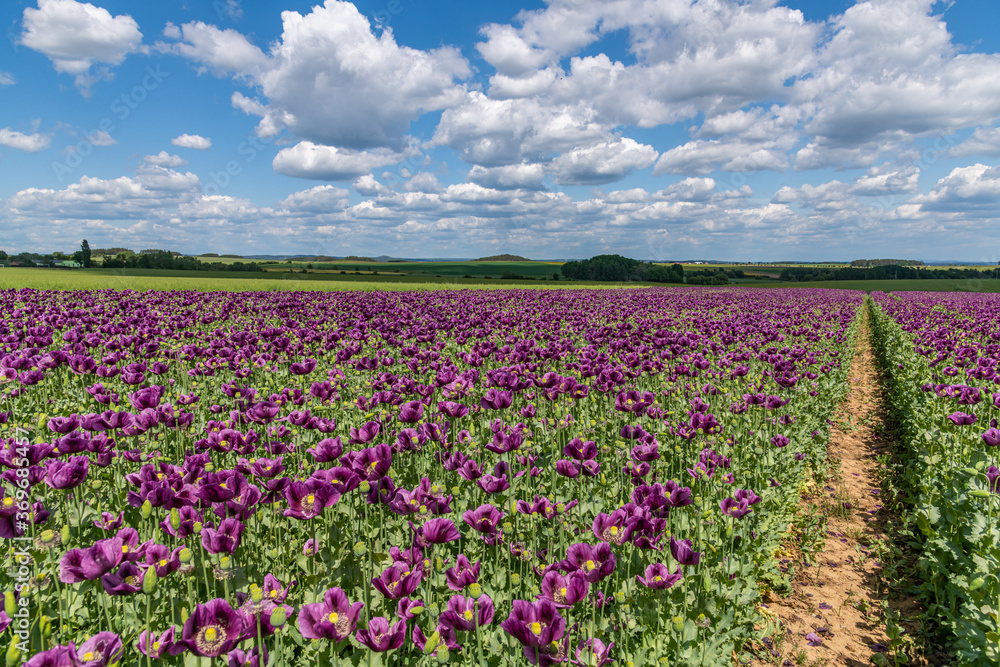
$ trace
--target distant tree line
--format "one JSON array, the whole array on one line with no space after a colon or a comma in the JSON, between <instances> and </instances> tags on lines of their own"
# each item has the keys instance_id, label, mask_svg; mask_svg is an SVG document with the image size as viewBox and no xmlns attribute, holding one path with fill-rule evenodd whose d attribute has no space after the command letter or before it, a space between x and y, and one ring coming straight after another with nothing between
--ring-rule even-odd
<instances>
[{"instance_id":1,"label":"distant tree line","mask_svg":"<svg viewBox=\"0 0 1000 667\"><path fill-rule=\"evenodd\" d=\"M869 280L886 280L899 279L903 280L924 279L959 279L992 278L996 277L994 269L979 270L968 268L952 268L932 269L910 266L890 265L865 268L847 267L834 269L803 267L786 268L780 273L779 280L795 282L812 281Z\"/></svg>"},{"instance_id":2,"label":"distant tree line","mask_svg":"<svg viewBox=\"0 0 1000 667\"><path fill-rule=\"evenodd\" d=\"M865 268L887 266L897 265L898 266L924 266L924 262L919 260L880 259L859 259L851 261L851 267L858 268Z\"/></svg>"},{"instance_id":3,"label":"distant tree line","mask_svg":"<svg viewBox=\"0 0 1000 667\"><path fill-rule=\"evenodd\" d=\"M619 255L598 255L587 260L571 261L562 265L561 273L568 279L614 282L643 282L684 283L684 269L679 263L669 266L659 265L632 259Z\"/></svg>"},{"instance_id":4,"label":"distant tree line","mask_svg":"<svg viewBox=\"0 0 1000 667\"><path fill-rule=\"evenodd\" d=\"M229 271L264 272L263 268L255 262L235 262L227 264L219 262L203 262L194 257L176 256L167 251L159 251L148 253L135 254L127 250L112 257L105 256L102 264L103 268L158 269L199 271Z\"/></svg>"}]
</instances>

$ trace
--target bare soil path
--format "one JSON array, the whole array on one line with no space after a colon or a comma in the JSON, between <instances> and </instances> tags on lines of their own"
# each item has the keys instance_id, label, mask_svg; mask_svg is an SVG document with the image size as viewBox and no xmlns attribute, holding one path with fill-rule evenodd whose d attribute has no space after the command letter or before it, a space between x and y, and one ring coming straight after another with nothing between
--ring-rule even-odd
<instances>
[{"instance_id":1,"label":"bare soil path","mask_svg":"<svg viewBox=\"0 0 1000 667\"><path fill-rule=\"evenodd\" d=\"M891 453L886 408L870 338L867 308L863 309L849 379L849 393L832 418L829 448L829 473L825 486L810 485L803 496L802 513L812 531L800 529L788 545L783 564L792 578L793 593L785 598L773 594L766 601L765 613L771 612L782 623L783 633L771 648L770 660L779 665L830 665L865 666L875 664L893 664L886 654L890 641L886 634L883 603L902 618L915 617L921 609L915 601L895 594L891 600L879 557L888 522L894 521L881 503L877 457Z\"/></svg>"}]
</instances>

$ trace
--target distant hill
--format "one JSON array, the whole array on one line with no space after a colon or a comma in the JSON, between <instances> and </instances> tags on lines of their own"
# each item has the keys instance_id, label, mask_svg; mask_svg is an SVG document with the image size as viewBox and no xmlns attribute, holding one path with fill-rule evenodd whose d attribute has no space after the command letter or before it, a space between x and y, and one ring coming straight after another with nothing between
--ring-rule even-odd
<instances>
[{"instance_id":1,"label":"distant hill","mask_svg":"<svg viewBox=\"0 0 1000 667\"><path fill-rule=\"evenodd\" d=\"M518 255L508 254L502 254L470 260L474 262L528 262L533 260Z\"/></svg>"}]
</instances>

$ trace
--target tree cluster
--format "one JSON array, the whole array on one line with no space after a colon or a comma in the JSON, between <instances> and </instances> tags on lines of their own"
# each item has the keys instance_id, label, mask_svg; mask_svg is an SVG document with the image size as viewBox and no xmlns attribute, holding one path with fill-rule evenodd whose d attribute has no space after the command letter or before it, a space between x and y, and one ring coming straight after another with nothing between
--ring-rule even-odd
<instances>
[{"instance_id":1,"label":"tree cluster","mask_svg":"<svg viewBox=\"0 0 1000 667\"><path fill-rule=\"evenodd\" d=\"M896 265L887 265L867 268L848 267L833 269L802 267L785 268L780 275L778 280L795 282L814 281L872 280L958 279L983 279L996 277L996 269L989 268L984 270L951 268L934 269Z\"/></svg>"},{"instance_id":2,"label":"tree cluster","mask_svg":"<svg viewBox=\"0 0 1000 667\"><path fill-rule=\"evenodd\" d=\"M668 266L658 265L617 255L598 255L587 260L571 261L562 265L561 272L565 277L570 279L609 282L643 282L684 283L683 267L679 264Z\"/></svg>"},{"instance_id":3,"label":"tree cluster","mask_svg":"<svg viewBox=\"0 0 1000 667\"><path fill-rule=\"evenodd\" d=\"M858 268L867 268L893 265L904 266L924 266L924 262L919 260L880 259L860 259L851 261L851 267Z\"/></svg>"},{"instance_id":4,"label":"tree cluster","mask_svg":"<svg viewBox=\"0 0 1000 667\"><path fill-rule=\"evenodd\" d=\"M246 263L242 262L235 262L228 264L217 262L203 262L193 257L180 256L176 258L171 252L159 251L154 253L138 254L128 252L120 253L114 257L105 257L102 264L103 268L158 269L199 271L229 271L264 272L263 268L255 262Z\"/></svg>"}]
</instances>

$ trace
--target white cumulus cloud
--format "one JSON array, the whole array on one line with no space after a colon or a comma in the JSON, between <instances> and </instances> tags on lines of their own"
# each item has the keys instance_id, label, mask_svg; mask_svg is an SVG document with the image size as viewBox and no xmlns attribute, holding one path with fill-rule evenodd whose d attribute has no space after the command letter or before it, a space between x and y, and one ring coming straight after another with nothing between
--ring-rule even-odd
<instances>
[{"instance_id":1,"label":"white cumulus cloud","mask_svg":"<svg viewBox=\"0 0 1000 667\"><path fill-rule=\"evenodd\" d=\"M212 144L210 139L199 135L183 134L172 139L171 143L176 146L184 148L189 148L199 150L206 150L210 148Z\"/></svg>"}]
</instances>

